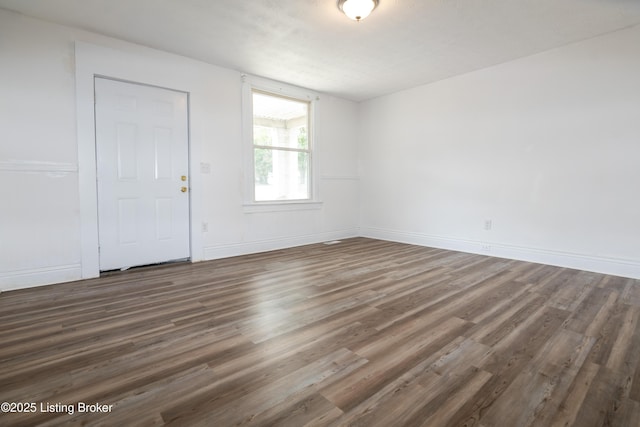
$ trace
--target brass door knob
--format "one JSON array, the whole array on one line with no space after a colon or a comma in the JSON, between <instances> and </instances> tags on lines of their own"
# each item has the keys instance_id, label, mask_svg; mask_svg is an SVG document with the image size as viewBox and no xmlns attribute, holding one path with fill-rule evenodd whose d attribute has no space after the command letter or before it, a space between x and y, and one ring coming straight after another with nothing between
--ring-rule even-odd
<instances>
[{"instance_id":1,"label":"brass door knob","mask_svg":"<svg viewBox=\"0 0 640 427\"><path fill-rule=\"evenodd\" d=\"M180 191L184 193L185 192L187 192L187 187L182 186Z\"/></svg>"}]
</instances>

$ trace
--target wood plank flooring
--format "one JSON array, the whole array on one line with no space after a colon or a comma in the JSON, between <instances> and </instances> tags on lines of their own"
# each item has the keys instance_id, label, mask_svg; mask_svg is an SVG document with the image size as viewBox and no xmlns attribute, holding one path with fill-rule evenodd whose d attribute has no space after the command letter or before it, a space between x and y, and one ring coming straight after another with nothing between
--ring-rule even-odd
<instances>
[{"instance_id":1,"label":"wood plank flooring","mask_svg":"<svg viewBox=\"0 0 640 427\"><path fill-rule=\"evenodd\" d=\"M16 425L335 426L640 426L640 281L568 269L361 238L330 245L321 244L208 262L138 269L92 280L1 293L0 298L0 402L36 403L34 412L0 413L0 426ZM107 413L82 412L80 403L112 405Z\"/></svg>"}]
</instances>

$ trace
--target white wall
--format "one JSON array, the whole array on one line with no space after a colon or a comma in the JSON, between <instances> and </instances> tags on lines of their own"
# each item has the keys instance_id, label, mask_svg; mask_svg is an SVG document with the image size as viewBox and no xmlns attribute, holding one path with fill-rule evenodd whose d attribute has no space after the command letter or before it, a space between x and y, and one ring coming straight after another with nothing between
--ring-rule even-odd
<instances>
[{"instance_id":1,"label":"white wall","mask_svg":"<svg viewBox=\"0 0 640 427\"><path fill-rule=\"evenodd\" d=\"M243 169L241 127L241 80L238 72L78 30L51 24L0 9L0 177L4 184L0 189L0 290L4 290L78 279L94 274L86 264L94 264L91 254L96 248L84 249L95 241L95 219L88 215L87 188L92 188L90 165L87 161L87 116L91 116L91 105L85 107L88 73L96 70L109 76L188 91L190 95L192 205L193 213L193 259L198 260L240 254L357 235L357 104L320 94L322 108L318 124L319 138L321 208L307 211L247 213L243 210ZM200 173L200 163L209 163L211 174ZM209 232L200 232L202 222L208 223Z\"/></svg>"},{"instance_id":2,"label":"white wall","mask_svg":"<svg viewBox=\"0 0 640 427\"><path fill-rule=\"evenodd\" d=\"M640 28L636 27L505 64L359 104L321 94L319 145L321 210L247 213L244 209L241 125L241 80L238 72L0 10L0 216L0 290L79 279L86 274L86 243L91 240L80 189L94 185L78 178L88 173L79 159L78 117L87 113L82 107L76 115L76 44L102 53L120 77L190 91L194 230L207 221L210 232L194 234L193 259L208 259L356 235L360 226L362 235L640 277L640 166ZM199 173L200 162L211 164L211 174ZM485 219L492 219L493 230L483 231Z\"/></svg>"},{"instance_id":3,"label":"white wall","mask_svg":"<svg viewBox=\"0 0 640 427\"><path fill-rule=\"evenodd\" d=\"M366 236L548 263L640 278L640 27L635 27L515 61L365 102L361 106L361 233ZM492 230L483 230L487 219L492 221Z\"/></svg>"}]
</instances>

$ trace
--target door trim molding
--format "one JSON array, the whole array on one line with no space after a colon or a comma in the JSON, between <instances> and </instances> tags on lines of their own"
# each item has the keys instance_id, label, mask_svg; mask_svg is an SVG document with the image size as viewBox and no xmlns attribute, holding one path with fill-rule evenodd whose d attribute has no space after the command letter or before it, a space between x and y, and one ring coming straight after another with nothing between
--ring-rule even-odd
<instances>
[{"instance_id":1,"label":"door trim molding","mask_svg":"<svg viewBox=\"0 0 640 427\"><path fill-rule=\"evenodd\" d=\"M146 50L131 53L78 41L75 41L76 90L76 107L77 129L81 243L81 278L99 277L98 204L96 182L97 175L96 170L94 77L97 76L155 86L187 93L190 102L193 88L188 79L175 72L176 59L170 55ZM194 172L199 170L200 158L193 153L199 153L198 147L194 147L189 129L189 168L191 172L190 239L191 262L202 260L202 235L195 230L195 224L201 224L201 215L195 202L201 198L200 175ZM189 125L190 129L190 111L188 107Z\"/></svg>"}]
</instances>

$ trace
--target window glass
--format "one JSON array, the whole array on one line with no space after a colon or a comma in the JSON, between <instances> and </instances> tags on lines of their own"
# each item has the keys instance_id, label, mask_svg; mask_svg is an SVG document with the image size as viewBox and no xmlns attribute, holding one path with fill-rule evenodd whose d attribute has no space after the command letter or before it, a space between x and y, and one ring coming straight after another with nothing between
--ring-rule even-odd
<instances>
[{"instance_id":1,"label":"window glass","mask_svg":"<svg viewBox=\"0 0 640 427\"><path fill-rule=\"evenodd\" d=\"M253 135L254 155L253 159L254 169L255 201L307 200L311 198L310 191L310 163L311 151L309 110L310 106L309 102L270 94L264 92L254 91L252 95L253 105Z\"/></svg>"}]
</instances>

